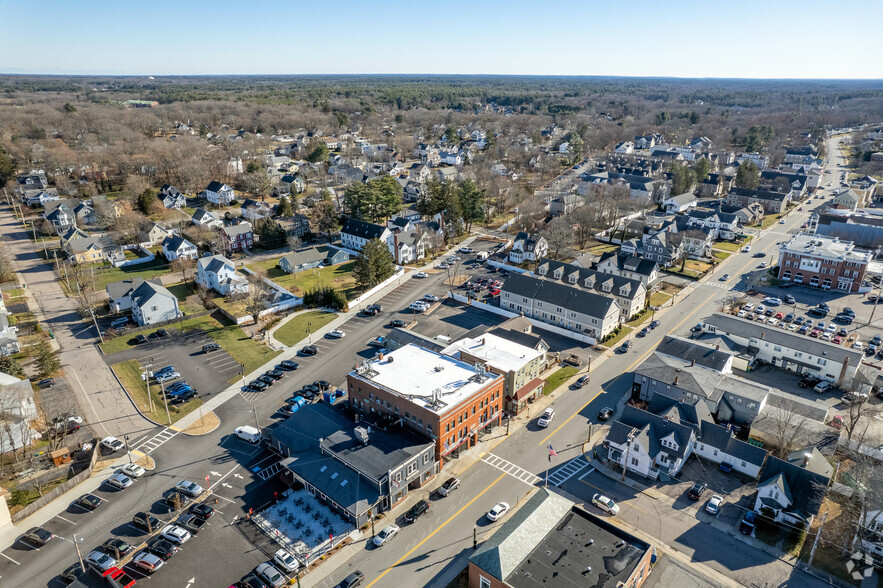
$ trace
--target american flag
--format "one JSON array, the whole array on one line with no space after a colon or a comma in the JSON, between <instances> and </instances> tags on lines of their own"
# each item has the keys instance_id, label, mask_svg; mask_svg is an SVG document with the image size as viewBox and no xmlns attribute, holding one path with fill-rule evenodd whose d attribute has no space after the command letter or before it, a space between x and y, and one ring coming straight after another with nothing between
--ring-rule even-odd
<instances>
[{"instance_id":1,"label":"american flag","mask_svg":"<svg viewBox=\"0 0 883 588\"><path fill-rule=\"evenodd\" d=\"M557 454L550 442L549 447L549 455L552 456L557 456Z\"/></svg>"}]
</instances>

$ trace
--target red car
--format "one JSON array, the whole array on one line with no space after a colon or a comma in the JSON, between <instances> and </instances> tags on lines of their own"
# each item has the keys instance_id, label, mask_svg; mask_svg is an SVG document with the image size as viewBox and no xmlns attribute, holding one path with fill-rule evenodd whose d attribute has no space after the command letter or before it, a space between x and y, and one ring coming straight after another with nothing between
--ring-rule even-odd
<instances>
[{"instance_id":1,"label":"red car","mask_svg":"<svg viewBox=\"0 0 883 588\"><path fill-rule=\"evenodd\" d=\"M784 318L784 314L781 312L779 312L774 315L774 317L775 319L780 320Z\"/></svg>"},{"instance_id":2,"label":"red car","mask_svg":"<svg viewBox=\"0 0 883 588\"><path fill-rule=\"evenodd\" d=\"M489 295L493 297L496 296L500 295L501 291L499 288L494 288L489 291Z\"/></svg>"},{"instance_id":3,"label":"red car","mask_svg":"<svg viewBox=\"0 0 883 588\"><path fill-rule=\"evenodd\" d=\"M842 337L838 336L835 336L832 340L833 343L839 345L841 344L843 340Z\"/></svg>"},{"instance_id":4,"label":"red car","mask_svg":"<svg viewBox=\"0 0 883 588\"><path fill-rule=\"evenodd\" d=\"M814 338L818 338L820 334L820 330L816 329L813 329L809 336Z\"/></svg>"}]
</instances>

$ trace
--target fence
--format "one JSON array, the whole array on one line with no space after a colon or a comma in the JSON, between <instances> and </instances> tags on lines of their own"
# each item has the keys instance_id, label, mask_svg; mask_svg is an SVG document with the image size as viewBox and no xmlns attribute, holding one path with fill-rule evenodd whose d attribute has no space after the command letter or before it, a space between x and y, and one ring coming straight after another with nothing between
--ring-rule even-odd
<instances>
[{"instance_id":1,"label":"fence","mask_svg":"<svg viewBox=\"0 0 883 588\"><path fill-rule=\"evenodd\" d=\"M131 249L140 249L144 256L136 259L126 260L120 262L116 262L112 264L115 267L125 267L152 262L155 260L155 255L153 254L142 245L135 247L123 247L124 250Z\"/></svg>"},{"instance_id":2,"label":"fence","mask_svg":"<svg viewBox=\"0 0 883 588\"><path fill-rule=\"evenodd\" d=\"M512 272L515 272L530 276L534 275L528 270L521 268L513 266L500 262L489 259L487 260L488 265Z\"/></svg>"},{"instance_id":3,"label":"fence","mask_svg":"<svg viewBox=\"0 0 883 588\"><path fill-rule=\"evenodd\" d=\"M395 273L391 277L352 300L350 300L348 304L350 308L358 305L386 287L402 276L404 273L404 268L399 267Z\"/></svg>"},{"instance_id":4,"label":"fence","mask_svg":"<svg viewBox=\"0 0 883 588\"><path fill-rule=\"evenodd\" d=\"M92 440L93 448L89 466L81 472L24 508L11 516L13 524L17 524L21 521L37 511L90 477L98 457L100 451L97 438Z\"/></svg>"}]
</instances>

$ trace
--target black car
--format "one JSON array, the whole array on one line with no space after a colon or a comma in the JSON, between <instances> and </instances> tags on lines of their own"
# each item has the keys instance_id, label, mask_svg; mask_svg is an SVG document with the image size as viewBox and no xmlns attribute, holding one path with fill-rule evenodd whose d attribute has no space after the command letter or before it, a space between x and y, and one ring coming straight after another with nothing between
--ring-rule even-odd
<instances>
[{"instance_id":1,"label":"black car","mask_svg":"<svg viewBox=\"0 0 883 588\"><path fill-rule=\"evenodd\" d=\"M823 318L827 316L828 310L823 308L817 307L808 310L807 313L813 316L817 316Z\"/></svg>"},{"instance_id":2,"label":"black car","mask_svg":"<svg viewBox=\"0 0 883 588\"><path fill-rule=\"evenodd\" d=\"M651 330L657 328L660 324L661 323L657 320L653 320L649 325L649 327Z\"/></svg>"},{"instance_id":3,"label":"black car","mask_svg":"<svg viewBox=\"0 0 883 588\"><path fill-rule=\"evenodd\" d=\"M628 352L631 347L631 341L625 341L617 350L618 353L624 353Z\"/></svg>"},{"instance_id":4,"label":"black car","mask_svg":"<svg viewBox=\"0 0 883 588\"><path fill-rule=\"evenodd\" d=\"M785 294L782 298L785 303L788 304L795 304L796 302L795 298L789 294Z\"/></svg>"},{"instance_id":5,"label":"black car","mask_svg":"<svg viewBox=\"0 0 883 588\"><path fill-rule=\"evenodd\" d=\"M37 384L39 388L47 388L52 386L56 383L54 378L45 378L47 379L40 380Z\"/></svg>"},{"instance_id":6,"label":"black car","mask_svg":"<svg viewBox=\"0 0 883 588\"><path fill-rule=\"evenodd\" d=\"M250 383L245 387L251 390L261 392L265 391L269 386L267 383L258 379Z\"/></svg>"},{"instance_id":7,"label":"black car","mask_svg":"<svg viewBox=\"0 0 883 588\"><path fill-rule=\"evenodd\" d=\"M840 314L848 315L849 316L853 318L855 318L855 311L852 309L848 307L844 307L841 312Z\"/></svg>"},{"instance_id":8,"label":"black car","mask_svg":"<svg viewBox=\"0 0 883 588\"><path fill-rule=\"evenodd\" d=\"M363 309L359 314L359 315L364 316L374 316L378 314L380 312L377 309L368 307L368 308Z\"/></svg>"},{"instance_id":9,"label":"black car","mask_svg":"<svg viewBox=\"0 0 883 588\"><path fill-rule=\"evenodd\" d=\"M817 304L817 307L825 310L826 311L830 311L830 307L825 303L823 302Z\"/></svg>"},{"instance_id":10,"label":"black car","mask_svg":"<svg viewBox=\"0 0 883 588\"><path fill-rule=\"evenodd\" d=\"M266 583L262 580L257 577L254 573L250 573L241 579L242 580L236 584L239 588L268 588Z\"/></svg>"},{"instance_id":11,"label":"black car","mask_svg":"<svg viewBox=\"0 0 883 588\"><path fill-rule=\"evenodd\" d=\"M169 541L162 539L157 541L152 545L148 546L147 551L159 557L165 561L169 559L178 552L178 547Z\"/></svg>"},{"instance_id":12,"label":"black car","mask_svg":"<svg viewBox=\"0 0 883 588\"><path fill-rule=\"evenodd\" d=\"M145 335L141 334L138 334L134 339L135 344L139 344L148 343L148 339Z\"/></svg>"},{"instance_id":13,"label":"black car","mask_svg":"<svg viewBox=\"0 0 883 588\"><path fill-rule=\"evenodd\" d=\"M46 545L55 535L47 530L39 527L34 527L22 536L22 539L26 541L35 547L40 547Z\"/></svg>"},{"instance_id":14,"label":"black car","mask_svg":"<svg viewBox=\"0 0 883 588\"><path fill-rule=\"evenodd\" d=\"M169 337L169 333L164 329L158 329L158 330L154 332L151 336L158 339L163 338Z\"/></svg>"},{"instance_id":15,"label":"black car","mask_svg":"<svg viewBox=\"0 0 883 588\"><path fill-rule=\"evenodd\" d=\"M193 504L188 510L188 513L192 514L198 517L206 520L211 517L215 513L214 509L203 503Z\"/></svg>"},{"instance_id":16,"label":"black car","mask_svg":"<svg viewBox=\"0 0 883 588\"><path fill-rule=\"evenodd\" d=\"M793 321L794 319L795 318L793 313L787 313L789 314L785 315L784 320L787 323L789 323Z\"/></svg>"},{"instance_id":17,"label":"black car","mask_svg":"<svg viewBox=\"0 0 883 588\"><path fill-rule=\"evenodd\" d=\"M87 510L92 511L102 504L103 499L92 494L86 494L77 499L76 504Z\"/></svg>"},{"instance_id":18,"label":"black car","mask_svg":"<svg viewBox=\"0 0 883 588\"><path fill-rule=\"evenodd\" d=\"M264 383L268 386L272 386L277 380L274 378L266 375L262 375L257 378L257 381L263 382Z\"/></svg>"},{"instance_id":19,"label":"black car","mask_svg":"<svg viewBox=\"0 0 883 588\"><path fill-rule=\"evenodd\" d=\"M317 346L313 345L307 345L301 349L301 353L305 355L313 356L317 354L319 350Z\"/></svg>"},{"instance_id":20,"label":"black car","mask_svg":"<svg viewBox=\"0 0 883 588\"><path fill-rule=\"evenodd\" d=\"M579 389L581 388L590 381L590 377L587 375L582 376L573 383L572 386L573 389Z\"/></svg>"},{"instance_id":21,"label":"black car","mask_svg":"<svg viewBox=\"0 0 883 588\"><path fill-rule=\"evenodd\" d=\"M598 419L602 421L606 421L612 416L614 412L612 408L606 407L600 410L598 415Z\"/></svg>"},{"instance_id":22,"label":"black car","mask_svg":"<svg viewBox=\"0 0 883 588\"><path fill-rule=\"evenodd\" d=\"M430 503L425 500L421 500L414 504L405 515L405 522L412 523L418 518L427 512L430 508Z\"/></svg>"},{"instance_id":23,"label":"black car","mask_svg":"<svg viewBox=\"0 0 883 588\"><path fill-rule=\"evenodd\" d=\"M809 389L812 388L820 382L821 380L817 378L806 376L799 381L798 384L801 388Z\"/></svg>"},{"instance_id":24,"label":"black car","mask_svg":"<svg viewBox=\"0 0 883 588\"><path fill-rule=\"evenodd\" d=\"M839 314L834 317L833 321L838 323L847 325L852 323L855 317L844 314Z\"/></svg>"},{"instance_id":25,"label":"black car","mask_svg":"<svg viewBox=\"0 0 883 588\"><path fill-rule=\"evenodd\" d=\"M293 371L298 369L300 365L296 362L291 360L284 360L276 366L284 370Z\"/></svg>"},{"instance_id":26,"label":"black car","mask_svg":"<svg viewBox=\"0 0 883 588\"><path fill-rule=\"evenodd\" d=\"M329 390L332 386L330 382L323 380L317 380L312 384L321 392Z\"/></svg>"},{"instance_id":27,"label":"black car","mask_svg":"<svg viewBox=\"0 0 883 588\"><path fill-rule=\"evenodd\" d=\"M127 542L118 538L110 538L102 544L102 549L110 555L119 560L126 554L132 550L132 546Z\"/></svg>"},{"instance_id":28,"label":"black car","mask_svg":"<svg viewBox=\"0 0 883 588\"><path fill-rule=\"evenodd\" d=\"M883 336L882 336L878 334L873 337L869 342L870 345L880 346L883 342Z\"/></svg>"},{"instance_id":29,"label":"black car","mask_svg":"<svg viewBox=\"0 0 883 588\"><path fill-rule=\"evenodd\" d=\"M354 588L361 585L364 580L364 574L358 570L348 575L340 584L339 583L340 588Z\"/></svg>"},{"instance_id":30,"label":"black car","mask_svg":"<svg viewBox=\"0 0 883 588\"><path fill-rule=\"evenodd\" d=\"M132 519L132 525L149 532L156 531L160 526L162 524L160 520L150 514L142 512L137 512Z\"/></svg>"},{"instance_id":31,"label":"black car","mask_svg":"<svg viewBox=\"0 0 883 588\"><path fill-rule=\"evenodd\" d=\"M753 255L754 258L761 258L765 257L766 254L762 252L758 252Z\"/></svg>"},{"instance_id":32,"label":"black car","mask_svg":"<svg viewBox=\"0 0 883 588\"><path fill-rule=\"evenodd\" d=\"M271 377L277 380L283 379L285 375L284 371L276 370L270 370L266 372L265 371L264 376L266 376Z\"/></svg>"},{"instance_id":33,"label":"black car","mask_svg":"<svg viewBox=\"0 0 883 588\"><path fill-rule=\"evenodd\" d=\"M405 322L403 320L399 319L395 319L390 321L389 326L392 328L400 328L405 326Z\"/></svg>"},{"instance_id":34,"label":"black car","mask_svg":"<svg viewBox=\"0 0 883 588\"><path fill-rule=\"evenodd\" d=\"M166 491L163 495L162 502L173 509L179 508L182 509L186 507L191 501L190 497L173 489Z\"/></svg>"},{"instance_id":35,"label":"black car","mask_svg":"<svg viewBox=\"0 0 883 588\"><path fill-rule=\"evenodd\" d=\"M695 500L699 500L707 488L707 484L703 482L695 482L687 491L687 495L690 499Z\"/></svg>"},{"instance_id":36,"label":"black car","mask_svg":"<svg viewBox=\"0 0 883 588\"><path fill-rule=\"evenodd\" d=\"M197 395L196 391L192 389L189 389L172 395L171 394L169 402L172 403L183 403L189 401Z\"/></svg>"}]
</instances>

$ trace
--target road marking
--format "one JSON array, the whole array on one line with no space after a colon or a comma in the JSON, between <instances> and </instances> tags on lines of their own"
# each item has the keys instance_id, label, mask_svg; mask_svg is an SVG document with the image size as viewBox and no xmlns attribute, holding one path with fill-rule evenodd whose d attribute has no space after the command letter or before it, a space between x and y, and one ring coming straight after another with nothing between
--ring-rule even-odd
<instances>
[{"instance_id":1,"label":"road marking","mask_svg":"<svg viewBox=\"0 0 883 588\"><path fill-rule=\"evenodd\" d=\"M540 477L498 456L488 452L481 460L491 466L507 474L520 481L532 486L536 485L542 481Z\"/></svg>"},{"instance_id":2,"label":"road marking","mask_svg":"<svg viewBox=\"0 0 883 588\"><path fill-rule=\"evenodd\" d=\"M559 467L548 477L549 482L558 488L559 486L590 465L583 455L573 459Z\"/></svg>"},{"instance_id":3,"label":"road marking","mask_svg":"<svg viewBox=\"0 0 883 588\"><path fill-rule=\"evenodd\" d=\"M0 556L2 556L17 565L21 565L20 563L8 556L2 553L0 553Z\"/></svg>"},{"instance_id":4,"label":"road marking","mask_svg":"<svg viewBox=\"0 0 883 588\"><path fill-rule=\"evenodd\" d=\"M503 473L476 496L445 521L405 554L370 583L365 588L370 588L378 582L388 573L394 568L398 566L415 551L419 548L451 522L502 479L507 475Z\"/></svg>"},{"instance_id":5,"label":"road marking","mask_svg":"<svg viewBox=\"0 0 883 588\"><path fill-rule=\"evenodd\" d=\"M538 445L543 445L563 427L584 410L604 391L600 388L597 393L587 402L538 443ZM676 331L679 327L689 319L714 297L714 294L709 296L671 329L665 335L670 335ZM623 370L621 374L615 379L617 380L627 374L631 373L632 369L641 362L655 350L657 346L653 346L644 353L629 366Z\"/></svg>"},{"instance_id":6,"label":"road marking","mask_svg":"<svg viewBox=\"0 0 883 588\"><path fill-rule=\"evenodd\" d=\"M210 486L209 489L210 490L220 483L228 476L236 469L236 468L241 467L237 464L217 481Z\"/></svg>"},{"instance_id":7,"label":"road marking","mask_svg":"<svg viewBox=\"0 0 883 588\"><path fill-rule=\"evenodd\" d=\"M577 479L582 480L587 476L591 474L595 471L594 467L592 467L586 472L581 475L581 476Z\"/></svg>"},{"instance_id":8,"label":"road marking","mask_svg":"<svg viewBox=\"0 0 883 588\"><path fill-rule=\"evenodd\" d=\"M58 518L67 522L74 525L76 525L78 524L60 515L56 515L56 518Z\"/></svg>"},{"instance_id":9,"label":"road marking","mask_svg":"<svg viewBox=\"0 0 883 588\"><path fill-rule=\"evenodd\" d=\"M82 392L89 404L95 416L98 420L97 424L101 426L107 436L111 435L104 425L102 420L98 419L98 414L91 399L89 394L87 394L82 384L76 371L70 368L71 373L73 373ZM89 424L95 424L94 422Z\"/></svg>"}]
</instances>

